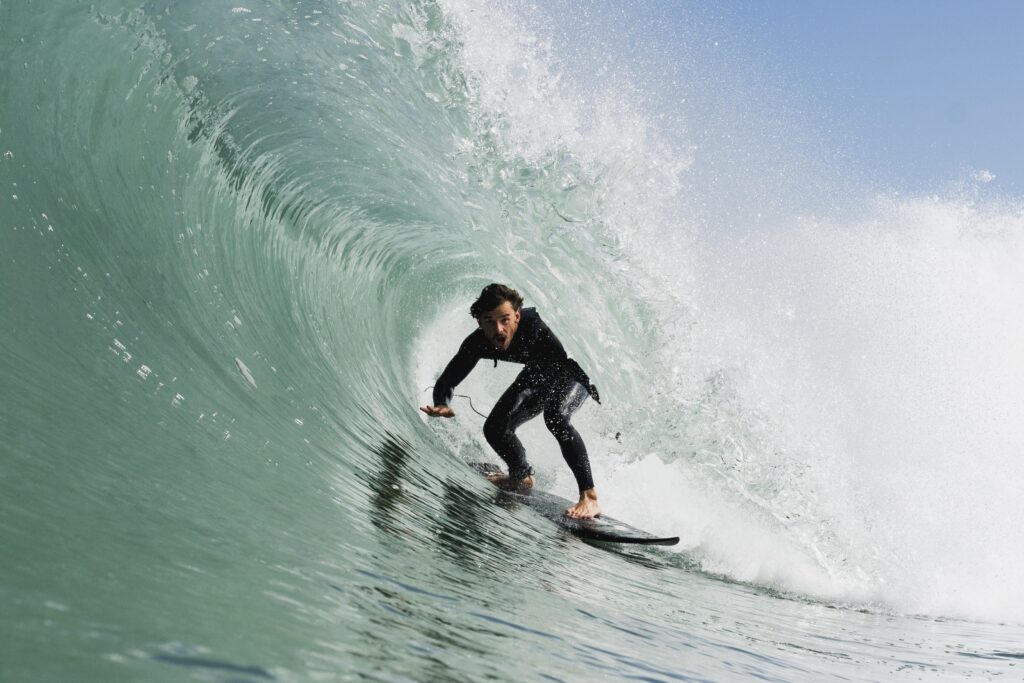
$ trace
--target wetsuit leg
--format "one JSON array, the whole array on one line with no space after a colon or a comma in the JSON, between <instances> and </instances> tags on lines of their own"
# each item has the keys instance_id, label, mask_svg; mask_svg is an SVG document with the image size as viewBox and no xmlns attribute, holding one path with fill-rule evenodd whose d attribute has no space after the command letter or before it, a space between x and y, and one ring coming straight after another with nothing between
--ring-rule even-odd
<instances>
[{"instance_id":1,"label":"wetsuit leg","mask_svg":"<svg viewBox=\"0 0 1024 683\"><path fill-rule=\"evenodd\" d=\"M506 463L509 469L509 475L512 480L519 480L534 472L527 462L525 450L521 442L515 434L515 430L524 423L540 414L544 407L545 394L543 387L531 381L524 371L502 395L486 419L484 426L484 435L490 445Z\"/></svg>"},{"instance_id":2,"label":"wetsuit leg","mask_svg":"<svg viewBox=\"0 0 1024 683\"><path fill-rule=\"evenodd\" d=\"M578 382L570 380L549 392L544 407L544 418L546 426L558 442L563 456L573 473L581 492L594 487L590 465L586 447L580 435L571 424L571 417L589 395L587 389Z\"/></svg>"}]
</instances>

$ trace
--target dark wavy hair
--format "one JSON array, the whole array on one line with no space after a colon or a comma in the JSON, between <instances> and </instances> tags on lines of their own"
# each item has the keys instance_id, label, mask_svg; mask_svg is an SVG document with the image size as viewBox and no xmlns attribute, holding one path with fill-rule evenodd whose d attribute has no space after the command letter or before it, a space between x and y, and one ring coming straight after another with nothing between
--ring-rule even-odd
<instances>
[{"instance_id":1,"label":"dark wavy hair","mask_svg":"<svg viewBox=\"0 0 1024 683\"><path fill-rule=\"evenodd\" d=\"M470 306L470 315L474 318L478 318L485 313L492 310L507 301L511 303L514 310L519 311L523 302L522 296L515 290L503 284L493 283L484 287L476 301Z\"/></svg>"}]
</instances>

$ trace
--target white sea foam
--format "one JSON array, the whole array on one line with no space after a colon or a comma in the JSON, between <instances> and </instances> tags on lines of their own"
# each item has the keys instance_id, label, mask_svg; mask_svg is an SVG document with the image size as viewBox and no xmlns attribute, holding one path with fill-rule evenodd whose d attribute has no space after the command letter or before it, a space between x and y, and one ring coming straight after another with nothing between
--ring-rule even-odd
<instances>
[{"instance_id":1,"label":"white sea foam","mask_svg":"<svg viewBox=\"0 0 1024 683\"><path fill-rule=\"evenodd\" d=\"M1024 424L1018 419L1024 404L1024 325L1014 313L1024 305L1024 219L1018 206L1001 204L980 208L960 199L880 199L861 219L843 223L807 221L756 240L727 242L730 268L709 267L704 310L709 314L697 340L704 353L744 369L741 392L747 407L767 417L786 456L806 466L819 498L816 508L833 535L830 559L861 568L871 576L877 596L899 610L998 619L1019 619L1024 613L1024 590L1008 579L1024 559L1024 534L1018 524L1017 492L1024 483L1019 454L1024 446Z\"/></svg>"}]
</instances>

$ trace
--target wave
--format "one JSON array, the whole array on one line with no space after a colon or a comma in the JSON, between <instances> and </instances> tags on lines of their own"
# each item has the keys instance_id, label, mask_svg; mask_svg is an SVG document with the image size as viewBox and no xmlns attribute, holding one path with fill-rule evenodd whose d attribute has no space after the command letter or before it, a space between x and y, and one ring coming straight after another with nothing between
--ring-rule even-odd
<instances>
[{"instance_id":1,"label":"wave","mask_svg":"<svg viewBox=\"0 0 1024 683\"><path fill-rule=\"evenodd\" d=\"M745 138L745 121L679 102L682 90L699 103L702 80L674 81L631 65L629 52L591 63L563 33L578 17L452 1L352 5L251 3L231 8L188 3L4 6L6 24L39 41L0 40L4 108L0 121L3 248L5 404L3 451L15 475L3 487L11 527L28 533L45 527L61 538L88 537L95 529L85 520L59 530L38 518L103 518L115 539L133 531L122 510L146 510L144 526L187 554L196 533L256 540L240 519L281 540L299 523L311 539L345 520L365 546L374 532L362 513L388 492L374 472L390 461L429 488L485 449L469 409L456 425L421 421L414 408L471 323L465 311L475 292L490 280L512 282L543 314L609 399L579 414L606 506L628 522L683 536L682 554L703 571L804 596L904 612L1014 620L1024 618L1024 595L1009 582L1024 543L1011 521L1020 478L1021 327L1013 316L1024 296L1020 203L970 183L935 197L903 197L851 184L856 171L825 178L815 146L793 141L784 184L765 187L780 146ZM524 438L553 489L568 493L573 483L539 428ZM489 407L514 370L477 371L462 389ZM760 128L802 129L782 108ZM842 208L822 208L821 192L846 193ZM713 147L734 132L744 149ZM432 507L425 494L408 503L420 511ZM17 546L30 558L40 553L27 539ZM429 535L425 523L409 522L411 534ZM309 506L284 505L317 491Z\"/></svg>"}]
</instances>

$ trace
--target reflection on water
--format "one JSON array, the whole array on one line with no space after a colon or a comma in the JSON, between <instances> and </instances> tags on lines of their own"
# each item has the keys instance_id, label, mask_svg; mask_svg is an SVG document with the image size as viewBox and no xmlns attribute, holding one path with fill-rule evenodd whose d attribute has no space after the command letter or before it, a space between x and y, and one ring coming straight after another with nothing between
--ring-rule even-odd
<instances>
[{"instance_id":1,"label":"reflection on water","mask_svg":"<svg viewBox=\"0 0 1024 683\"><path fill-rule=\"evenodd\" d=\"M244 675L263 680L277 680L270 672L260 666L245 666L208 658L175 655L159 653L152 655L152 659L169 664L190 668ZM230 680L240 683L251 679L234 678Z\"/></svg>"},{"instance_id":2,"label":"reflection on water","mask_svg":"<svg viewBox=\"0 0 1024 683\"><path fill-rule=\"evenodd\" d=\"M496 556L514 557L518 546L496 531L495 505L506 510L515 510L519 506L505 495L483 496L467 487L464 480L447 479L441 482L440 515L433 508L434 501L420 500L414 492L423 490L422 484L411 480L406 467L411 455L411 446L400 437L388 433L387 438L373 449L376 456L376 469L357 473L370 489L370 519L375 528L387 535L406 537L417 532L461 568L477 572ZM419 524L412 524L410 518L428 517L431 523L428 529Z\"/></svg>"},{"instance_id":3,"label":"reflection on water","mask_svg":"<svg viewBox=\"0 0 1024 683\"><path fill-rule=\"evenodd\" d=\"M388 432L386 439L373 449L377 457L377 469L370 472L361 472L356 475L367 483L371 493L371 508L369 512L371 522L379 531L389 534L401 534L405 527L399 523L400 517L399 508L410 500L403 486L403 474L410 455L409 444L400 438Z\"/></svg>"},{"instance_id":4,"label":"reflection on water","mask_svg":"<svg viewBox=\"0 0 1024 683\"><path fill-rule=\"evenodd\" d=\"M502 554L511 555L515 553L515 547L494 530L493 518L486 508L491 504L477 494L468 490L460 483L449 480L443 483L442 514L434 520L434 528L439 544L439 549L460 567L472 571L478 570L486 563L487 558Z\"/></svg>"}]
</instances>

